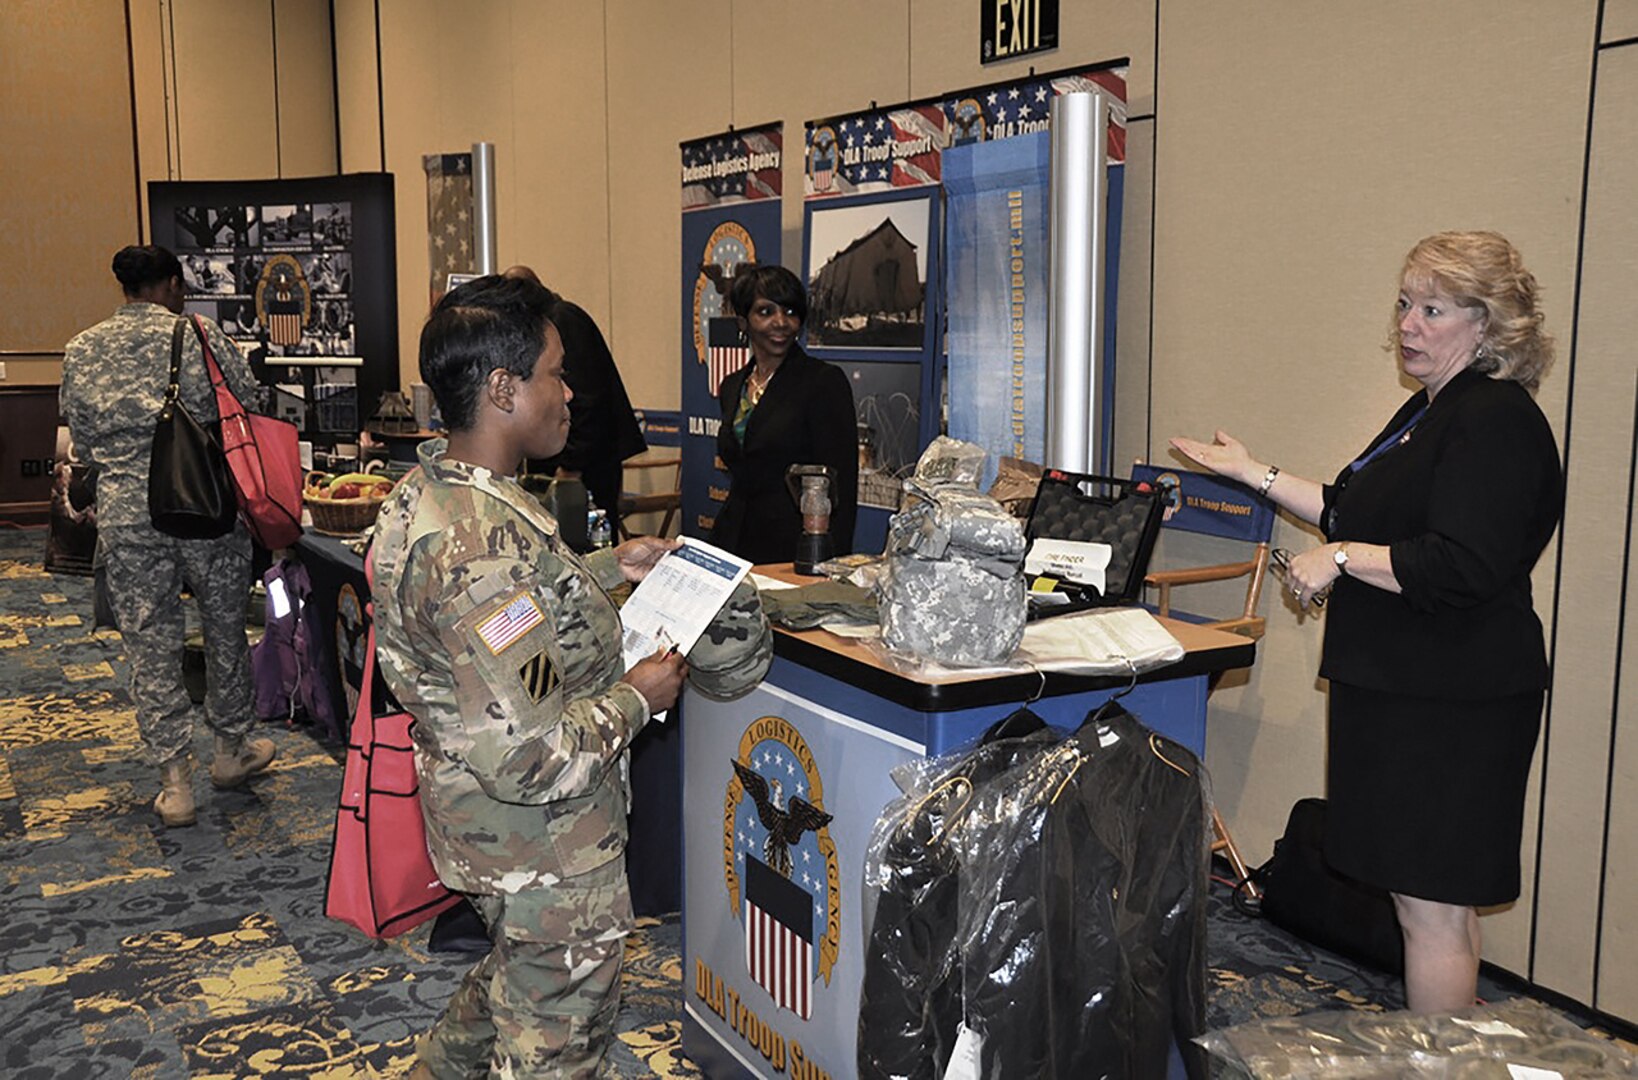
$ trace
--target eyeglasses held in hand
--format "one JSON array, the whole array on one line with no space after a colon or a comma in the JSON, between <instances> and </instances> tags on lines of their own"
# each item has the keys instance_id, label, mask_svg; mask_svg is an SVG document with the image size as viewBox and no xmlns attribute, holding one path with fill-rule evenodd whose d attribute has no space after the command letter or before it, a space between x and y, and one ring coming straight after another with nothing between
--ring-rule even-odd
<instances>
[{"instance_id":1,"label":"eyeglasses held in hand","mask_svg":"<svg viewBox=\"0 0 1638 1080\"><path fill-rule=\"evenodd\" d=\"M1283 580L1287 579L1291 562L1295 555L1287 549L1281 548L1274 548L1271 552L1270 558L1277 575ZM1331 590L1328 586L1310 597L1310 605L1316 609L1323 609ZM1300 588L1294 585L1292 587L1294 594L1300 594Z\"/></svg>"}]
</instances>

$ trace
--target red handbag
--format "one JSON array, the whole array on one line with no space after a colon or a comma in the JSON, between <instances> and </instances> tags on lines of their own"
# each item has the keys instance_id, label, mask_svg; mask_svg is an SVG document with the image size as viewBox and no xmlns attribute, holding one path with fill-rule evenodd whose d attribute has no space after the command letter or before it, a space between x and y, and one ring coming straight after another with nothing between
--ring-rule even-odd
<instances>
[{"instance_id":1,"label":"red handbag","mask_svg":"<svg viewBox=\"0 0 1638 1080\"><path fill-rule=\"evenodd\" d=\"M248 413L228 385L214 356L197 314L191 317L215 391L220 421L222 447L226 456L241 515L253 537L269 551L290 546L302 535L301 519L303 471L300 460L296 425L279 419Z\"/></svg>"},{"instance_id":2,"label":"red handbag","mask_svg":"<svg viewBox=\"0 0 1638 1080\"><path fill-rule=\"evenodd\" d=\"M376 645L372 605L367 606L369 625L358 707L350 730L325 902L325 915L353 926L372 938L395 937L440 914L463 898L440 882L428 853L410 730L415 718L400 710L376 717L373 707ZM366 577L373 589L373 552L365 556Z\"/></svg>"}]
</instances>

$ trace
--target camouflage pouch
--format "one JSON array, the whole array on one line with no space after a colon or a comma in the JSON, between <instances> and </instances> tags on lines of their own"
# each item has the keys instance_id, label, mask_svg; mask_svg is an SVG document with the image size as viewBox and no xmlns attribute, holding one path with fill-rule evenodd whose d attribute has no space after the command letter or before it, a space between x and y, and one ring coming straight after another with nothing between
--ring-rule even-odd
<instances>
[{"instance_id":1,"label":"camouflage pouch","mask_svg":"<svg viewBox=\"0 0 1638 1080\"><path fill-rule=\"evenodd\" d=\"M1027 614L1022 564L1026 548L1023 525L996 500L966 485L952 484L927 487L912 483L907 490L907 505L890 522L880 602L882 638L890 648L949 664L987 664L1008 659L1021 641Z\"/></svg>"}]
</instances>

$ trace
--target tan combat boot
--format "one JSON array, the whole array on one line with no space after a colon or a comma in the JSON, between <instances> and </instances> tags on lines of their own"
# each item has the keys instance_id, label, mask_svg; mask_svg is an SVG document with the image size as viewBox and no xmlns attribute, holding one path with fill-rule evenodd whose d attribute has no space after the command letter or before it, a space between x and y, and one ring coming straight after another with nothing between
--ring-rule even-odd
<instances>
[{"instance_id":1,"label":"tan combat boot","mask_svg":"<svg viewBox=\"0 0 1638 1080\"><path fill-rule=\"evenodd\" d=\"M192 787L193 761L191 754L182 754L161 766L162 788L154 802L154 808L166 827L181 827L194 825L196 821L195 801Z\"/></svg>"},{"instance_id":2,"label":"tan combat boot","mask_svg":"<svg viewBox=\"0 0 1638 1080\"><path fill-rule=\"evenodd\" d=\"M276 754L276 748L271 739L230 738L217 734L215 738L215 755L210 768L211 783L219 790L241 786L251 775L266 769Z\"/></svg>"}]
</instances>

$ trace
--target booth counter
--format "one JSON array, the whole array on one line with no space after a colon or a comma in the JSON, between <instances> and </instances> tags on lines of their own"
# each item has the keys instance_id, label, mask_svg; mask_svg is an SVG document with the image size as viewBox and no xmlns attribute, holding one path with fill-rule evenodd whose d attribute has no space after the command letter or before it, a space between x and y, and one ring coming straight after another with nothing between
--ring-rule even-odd
<instances>
[{"instance_id":1,"label":"booth counter","mask_svg":"<svg viewBox=\"0 0 1638 1080\"><path fill-rule=\"evenodd\" d=\"M774 666L761 686L737 701L722 704L686 690L683 712L683 1048L711 1077L853 1077L858 1011L867 935L863 874L870 834L881 809L900 794L890 775L897 765L960 748L1024 704L1055 728L1074 731L1094 708L1129 686L1131 679L1064 675L949 676L934 680L905 675L883 664L868 647L822 630L776 633ZM1203 756L1209 676L1253 663L1256 648L1248 638L1167 619L1160 620L1187 650L1181 662L1140 675L1121 703L1147 725ZM788 565L758 568L758 572L795 581Z\"/></svg>"}]
</instances>

